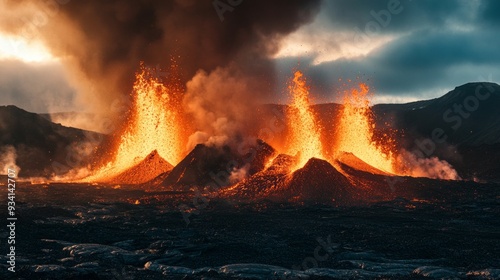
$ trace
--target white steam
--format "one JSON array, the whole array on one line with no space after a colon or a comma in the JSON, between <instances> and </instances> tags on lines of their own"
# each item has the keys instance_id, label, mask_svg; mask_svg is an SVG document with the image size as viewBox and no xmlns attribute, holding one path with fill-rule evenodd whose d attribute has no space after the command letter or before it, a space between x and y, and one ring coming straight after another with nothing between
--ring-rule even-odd
<instances>
[{"instance_id":1,"label":"white steam","mask_svg":"<svg viewBox=\"0 0 500 280\"><path fill-rule=\"evenodd\" d=\"M246 178L248 176L248 172L250 168L250 166L249 164L245 164L243 167L238 169L236 168L233 169L229 177L229 182L232 184L238 183L239 182Z\"/></svg>"},{"instance_id":2,"label":"white steam","mask_svg":"<svg viewBox=\"0 0 500 280\"><path fill-rule=\"evenodd\" d=\"M0 165L1 175L6 175L9 173L9 169L11 170L15 170L16 172L16 176L19 176L19 172L21 169L16 163L17 156L16 149L12 146L5 146L1 148L0 149Z\"/></svg>"},{"instance_id":3,"label":"white steam","mask_svg":"<svg viewBox=\"0 0 500 280\"><path fill-rule=\"evenodd\" d=\"M416 156L416 155L405 150L403 150L398 157L397 161L403 165L400 171L406 175L414 177L426 177L436 179L457 180L461 179L457 172L452 165L447 162L436 157L427 158L423 158Z\"/></svg>"}]
</instances>

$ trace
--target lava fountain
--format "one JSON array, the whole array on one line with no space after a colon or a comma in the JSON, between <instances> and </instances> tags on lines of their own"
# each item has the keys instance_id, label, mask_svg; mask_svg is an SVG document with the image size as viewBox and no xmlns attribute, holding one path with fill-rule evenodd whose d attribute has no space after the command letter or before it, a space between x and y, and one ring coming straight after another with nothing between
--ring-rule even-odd
<instances>
[{"instance_id":1,"label":"lava fountain","mask_svg":"<svg viewBox=\"0 0 500 280\"><path fill-rule=\"evenodd\" d=\"M101 182L109 179L132 167L156 150L159 155L171 164L176 164L181 160L183 148L183 141L182 137L180 107L179 101L176 95L179 94L179 87L173 84L168 86L161 82L155 74L155 69L150 69L146 67L141 62L140 69L136 74L136 79L132 90L133 104L132 110L128 124L121 136L116 147L113 159L98 170L91 176L84 179L84 181L91 182Z\"/></svg>"},{"instance_id":2,"label":"lava fountain","mask_svg":"<svg viewBox=\"0 0 500 280\"><path fill-rule=\"evenodd\" d=\"M297 155L297 165L291 170L295 170L304 166L310 158L314 157L324 159L320 134L321 133L320 128L316 121L314 113L310 107L309 94L309 90L302 72L296 71L292 80L289 86L289 91L292 96L292 100L287 110L288 120L288 126L290 130L289 138L287 148L287 153L291 155Z\"/></svg>"},{"instance_id":3,"label":"lava fountain","mask_svg":"<svg viewBox=\"0 0 500 280\"><path fill-rule=\"evenodd\" d=\"M394 141L389 135L384 135L388 138L384 140L384 144L379 144L374 141L374 122L373 115L368 97L369 87L365 84L360 84L360 89L353 89L344 97L343 104L343 110L338 121L336 122L337 130L333 154L337 157L341 156L342 152L351 153L366 163L378 169L395 175L395 161L393 153L391 151Z\"/></svg>"}]
</instances>

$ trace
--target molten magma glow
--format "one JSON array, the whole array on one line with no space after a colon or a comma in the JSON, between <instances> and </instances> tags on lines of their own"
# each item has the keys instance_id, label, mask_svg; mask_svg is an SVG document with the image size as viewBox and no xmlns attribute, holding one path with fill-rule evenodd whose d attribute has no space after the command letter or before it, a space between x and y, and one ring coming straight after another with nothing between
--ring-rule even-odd
<instances>
[{"instance_id":1,"label":"molten magma glow","mask_svg":"<svg viewBox=\"0 0 500 280\"><path fill-rule=\"evenodd\" d=\"M180 106L173 96L177 89L174 85L170 88L164 85L155 75L155 70L147 69L142 63L140 72L136 74L136 80L133 87L133 110L129 124L121 137L113 159L90 177L85 179L85 181L104 181L117 175L141 161L152 152L156 150L161 157L170 163L175 165L181 160L182 152L182 144L180 124L180 115L178 109Z\"/></svg>"},{"instance_id":2,"label":"molten magma glow","mask_svg":"<svg viewBox=\"0 0 500 280\"><path fill-rule=\"evenodd\" d=\"M291 155L297 155L297 165L292 169L295 170L305 165L310 158L314 157L322 159L324 158L323 154L319 127L316 122L314 113L311 109L308 95L310 94L305 79L301 71L295 71L293 79L289 87L290 92L292 96L292 101L288 108L288 113L287 111L290 133L287 148L287 153Z\"/></svg>"},{"instance_id":3,"label":"molten magma glow","mask_svg":"<svg viewBox=\"0 0 500 280\"><path fill-rule=\"evenodd\" d=\"M369 89L367 85L361 83L360 90L355 89L351 90L350 94L344 97L343 106L343 111L338 122L336 141L333 152L338 156L343 152L348 152L353 154L360 159L370 165L380 170L390 173L395 174L393 153L390 151L393 141L389 138L383 140L387 145L382 146L373 141L374 122L372 112L369 104L368 95Z\"/></svg>"}]
</instances>

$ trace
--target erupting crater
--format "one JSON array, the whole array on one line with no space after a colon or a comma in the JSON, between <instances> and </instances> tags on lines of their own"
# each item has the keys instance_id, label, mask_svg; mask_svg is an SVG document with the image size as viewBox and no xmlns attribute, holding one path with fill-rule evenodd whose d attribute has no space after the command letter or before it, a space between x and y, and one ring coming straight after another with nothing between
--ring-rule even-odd
<instances>
[{"instance_id":1,"label":"erupting crater","mask_svg":"<svg viewBox=\"0 0 500 280\"><path fill-rule=\"evenodd\" d=\"M314 157L324 159L323 148L321 141L321 130L316 120L315 114L310 105L309 94L309 89L303 74L301 71L296 71L292 80L289 85L289 89L292 99L291 103L287 110L289 131L290 130L289 140L286 153L297 157L297 162L292 168L293 171L303 166L309 159Z\"/></svg>"},{"instance_id":2,"label":"erupting crater","mask_svg":"<svg viewBox=\"0 0 500 280\"><path fill-rule=\"evenodd\" d=\"M292 166L290 171L294 171L304 166L307 161L312 158L326 159L335 166L338 161L355 168L372 173L389 175L397 174L395 166L396 162L394 158L394 139L389 135L385 135L383 141L374 142L374 121L368 97L369 89L367 85L360 83L360 89L353 89L345 95L339 117L335 120L332 128L335 132L333 139L322 138L322 129L316 119L316 113L309 101L309 90L302 72L296 71L291 81L289 88L292 100L286 111L288 119L288 135L285 153L296 158L296 163ZM325 153L325 149L330 149L329 153Z\"/></svg>"},{"instance_id":3,"label":"erupting crater","mask_svg":"<svg viewBox=\"0 0 500 280\"><path fill-rule=\"evenodd\" d=\"M344 205L382 198L392 197L393 193L388 193L387 176L399 176L398 170L402 170L398 165L395 141L390 132L382 135L383 139L375 138L375 120L369 100L369 87L364 84L347 92L336 114L327 119L333 123L320 124L318 106L311 105L309 87L301 70L295 72L288 87L292 102L285 109L287 124L285 144L276 150L260 139L249 146L249 152L245 154L228 144L217 146L199 143L190 153L184 153L183 148L186 139L183 135L183 114L178 96L180 86L167 85L157 79L142 63L133 87L133 105L129 120L115 147L112 159L101 167L91 176L83 180L87 182L130 184L146 183L178 190L201 187L218 193L220 197L248 199L268 199L280 201L301 202L307 201L332 203Z\"/></svg>"},{"instance_id":4,"label":"erupting crater","mask_svg":"<svg viewBox=\"0 0 500 280\"><path fill-rule=\"evenodd\" d=\"M102 166L90 176L81 180L87 182L115 182L115 179L129 178L125 182L141 183L148 181L169 170L180 161L183 155L184 140L182 136L182 120L180 103L176 95L180 94L178 85L166 85L155 75L155 71L146 67L141 63L132 91L133 105L129 120L119 140L111 160ZM130 179L130 170L134 171L141 170L145 172L135 180ZM141 167L140 164L148 166Z\"/></svg>"},{"instance_id":5,"label":"erupting crater","mask_svg":"<svg viewBox=\"0 0 500 280\"><path fill-rule=\"evenodd\" d=\"M351 89L350 94L346 94L343 101L343 109L339 119L335 122L336 128L336 138L333 145L333 153L335 158L340 161L344 161L348 160L348 165L355 165L351 167L363 170L368 170L368 165L376 169L391 174L396 174L395 167L395 162L392 150L394 141L390 135L385 135L386 139L383 139L383 144L374 142L374 130L375 126L368 96L369 92L369 87L364 84L360 84L360 89ZM351 156L350 158L344 153L349 153L360 160L354 160Z\"/></svg>"}]
</instances>

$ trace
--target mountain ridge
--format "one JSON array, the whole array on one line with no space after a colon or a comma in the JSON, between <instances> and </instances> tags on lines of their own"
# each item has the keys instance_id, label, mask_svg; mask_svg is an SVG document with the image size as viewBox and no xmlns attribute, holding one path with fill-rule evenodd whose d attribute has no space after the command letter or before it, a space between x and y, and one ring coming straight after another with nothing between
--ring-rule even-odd
<instances>
[{"instance_id":1,"label":"mountain ridge","mask_svg":"<svg viewBox=\"0 0 500 280\"><path fill-rule=\"evenodd\" d=\"M82 149L87 149L82 143L98 142L106 139L106 136L98 133L60 125L49 121L35 113L31 113L12 105L0 106L0 147L12 146L16 149L17 163L22 169L21 176L44 176L61 175L72 168L84 166L88 163L88 159L84 157Z\"/></svg>"}]
</instances>

